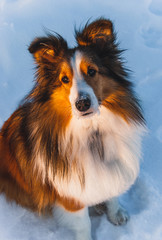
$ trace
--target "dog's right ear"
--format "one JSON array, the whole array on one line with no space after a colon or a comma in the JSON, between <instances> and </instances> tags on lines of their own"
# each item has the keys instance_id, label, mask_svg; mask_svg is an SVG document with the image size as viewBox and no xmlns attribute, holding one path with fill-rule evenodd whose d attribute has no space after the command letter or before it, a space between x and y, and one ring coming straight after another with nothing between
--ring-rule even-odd
<instances>
[{"instance_id":1,"label":"dog's right ear","mask_svg":"<svg viewBox=\"0 0 162 240\"><path fill-rule=\"evenodd\" d=\"M47 37L43 37L37 38L32 42L28 49L31 54L33 54L34 57L38 65L42 63L43 62L51 62L55 61L55 58L59 56L60 56L61 53L67 49L67 44L65 40L59 35L56 36L52 35L48 35Z\"/></svg>"},{"instance_id":2,"label":"dog's right ear","mask_svg":"<svg viewBox=\"0 0 162 240\"><path fill-rule=\"evenodd\" d=\"M109 40L113 38L114 36L113 29L113 25L111 21L107 19L101 18L94 21L90 23L88 21L87 23L83 29L79 30L80 31L75 30L75 34L76 38L77 41L80 46L86 46L95 45L97 44L101 46Z\"/></svg>"}]
</instances>

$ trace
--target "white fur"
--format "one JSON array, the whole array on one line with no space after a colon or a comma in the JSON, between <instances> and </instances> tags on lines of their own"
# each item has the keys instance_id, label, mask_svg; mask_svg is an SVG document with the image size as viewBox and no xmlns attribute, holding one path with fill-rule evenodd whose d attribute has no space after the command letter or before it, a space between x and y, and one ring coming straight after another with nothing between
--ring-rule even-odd
<instances>
[{"instance_id":1,"label":"white fur","mask_svg":"<svg viewBox=\"0 0 162 240\"><path fill-rule=\"evenodd\" d=\"M76 212L70 212L66 211L63 207L57 204L56 204L54 208L54 213L55 221L58 225L60 227L66 228L72 231L75 240L92 240L91 237L91 224L90 219L88 213L88 208L85 208Z\"/></svg>"},{"instance_id":2,"label":"white fur","mask_svg":"<svg viewBox=\"0 0 162 240\"><path fill-rule=\"evenodd\" d=\"M98 111L98 102L93 90L85 81L82 74L81 75L80 66L81 62L83 57L81 53L82 52L77 51L76 52L71 60L71 63L73 71L73 76L72 85L69 98L71 103L73 113L78 117L78 118L82 116L82 113L77 110L75 106L75 103L79 95L79 92L84 92L84 93L89 95L91 100L91 108L87 111L91 112L95 112L94 113Z\"/></svg>"},{"instance_id":3,"label":"white fur","mask_svg":"<svg viewBox=\"0 0 162 240\"><path fill-rule=\"evenodd\" d=\"M124 192L134 183L139 171L139 160L141 157L140 141L144 128L134 124L128 124L121 118L102 106L100 109L100 115L97 114L87 119L82 118L78 119L77 117L73 116L64 137L60 139L60 149L61 153L66 155L66 151L69 154L68 159L72 166L75 160L77 163L77 172L71 167L70 178L68 179L60 179L60 176L51 179L51 182L57 190L61 196L64 196L76 199L87 206L96 204L120 195ZM97 129L102 135L104 146L105 158L100 160L99 155L93 156L87 144L92 132L96 131ZM78 174L81 169L84 169L85 179L85 187L83 188L79 179ZM69 152L69 146L72 145L71 151ZM73 142L71 142L71 136L73 136Z\"/></svg>"},{"instance_id":4,"label":"white fur","mask_svg":"<svg viewBox=\"0 0 162 240\"><path fill-rule=\"evenodd\" d=\"M64 136L61 136L59 140L59 150L61 154L66 156L71 166L69 176L69 178L60 178L60 175L53 176L52 166L49 166L48 172L45 171L46 167L42 157L38 150L39 146L35 146L37 149L37 155L35 159L35 168L44 182L46 177L57 190L60 195L72 198L74 198L86 206L94 205L118 196L123 193L134 183L139 171L139 161L141 157L141 137L146 129L140 125L126 123L120 116L114 114L102 105L100 108L100 114L96 114L87 118L79 118L73 116L67 129ZM101 133L104 147L104 159L100 159L99 155L93 156L88 146L88 139L94 131L98 131ZM79 173L84 170L85 180L85 185L84 188L80 182ZM73 162L77 162L75 170L73 167ZM71 137L73 137L73 142L71 142Z\"/></svg>"}]
</instances>

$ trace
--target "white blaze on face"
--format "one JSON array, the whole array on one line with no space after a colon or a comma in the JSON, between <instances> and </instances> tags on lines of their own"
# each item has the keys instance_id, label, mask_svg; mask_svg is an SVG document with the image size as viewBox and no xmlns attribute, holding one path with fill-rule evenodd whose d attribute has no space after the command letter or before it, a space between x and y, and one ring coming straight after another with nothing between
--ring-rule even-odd
<instances>
[{"instance_id":1,"label":"white blaze on face","mask_svg":"<svg viewBox=\"0 0 162 240\"><path fill-rule=\"evenodd\" d=\"M73 74L72 85L69 98L72 108L73 114L78 118L83 116L84 114L86 112L87 113L91 113L87 116L90 116L97 112L99 112L99 106L98 102L97 97L96 97L92 87L88 85L83 76L81 72L80 66L83 59L84 58L81 52L77 50L71 59L71 65L73 70ZM76 107L76 102L78 99L81 92L84 95L89 96L89 97L91 104L90 108L86 111L84 112L84 113L79 111Z\"/></svg>"}]
</instances>

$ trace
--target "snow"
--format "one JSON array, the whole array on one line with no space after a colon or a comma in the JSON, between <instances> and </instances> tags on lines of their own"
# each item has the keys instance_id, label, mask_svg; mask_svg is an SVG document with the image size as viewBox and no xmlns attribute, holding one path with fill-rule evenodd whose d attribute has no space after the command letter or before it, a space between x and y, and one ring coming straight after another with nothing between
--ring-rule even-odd
<instances>
[{"instance_id":1,"label":"snow","mask_svg":"<svg viewBox=\"0 0 162 240\"><path fill-rule=\"evenodd\" d=\"M131 217L130 223L123 227L116 227L112 225L107 221L106 216L96 216L93 212L91 217L92 221L92 234L95 240L103 240L107 239L116 240L135 240L139 239L146 240L162 240L162 135L162 25L162 0L138 0L134 1L126 0L119 1L115 0L88 0L77 1L73 0L65 1L67 0L0 0L0 71L1 75L0 80L0 127L7 118L8 118L24 95L31 89L34 70L32 58L27 51L27 47L35 36L44 35L44 28L56 31L62 35L67 39L71 47L75 42L73 35L74 31L73 26L83 24L90 18L94 19L100 16L110 18L114 22L121 48L128 49L124 54L126 61L126 65L133 71L132 76L132 80L135 84L137 93L141 99L149 131L143 142L143 161L141 164L141 172L137 181L131 189L125 195L121 197L121 201L125 207L129 210ZM54 218L45 219L41 218L26 210L14 204L7 203L4 196L0 196L0 240L46 240L51 240L72 239L71 234L64 229L59 229L55 226Z\"/></svg>"}]
</instances>

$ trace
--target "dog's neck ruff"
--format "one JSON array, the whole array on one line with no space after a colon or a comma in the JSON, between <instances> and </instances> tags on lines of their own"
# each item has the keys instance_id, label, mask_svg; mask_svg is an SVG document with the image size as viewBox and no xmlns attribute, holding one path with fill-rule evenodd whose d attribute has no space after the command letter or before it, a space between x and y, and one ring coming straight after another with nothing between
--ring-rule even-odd
<instances>
[{"instance_id":1,"label":"dog's neck ruff","mask_svg":"<svg viewBox=\"0 0 162 240\"><path fill-rule=\"evenodd\" d=\"M53 178L49 179L61 196L64 196L77 199L82 203L88 205L92 205L119 195L126 191L134 182L139 172L139 160L141 157L140 143L141 136L144 130L142 126L133 124L133 123L128 124L120 117L114 114L104 107L100 107L100 115L97 114L90 118L84 119L79 119L73 116L63 138L61 136L59 147L60 153L69 161L70 165L69 174L69 178L61 178L57 175Z\"/></svg>"}]
</instances>

